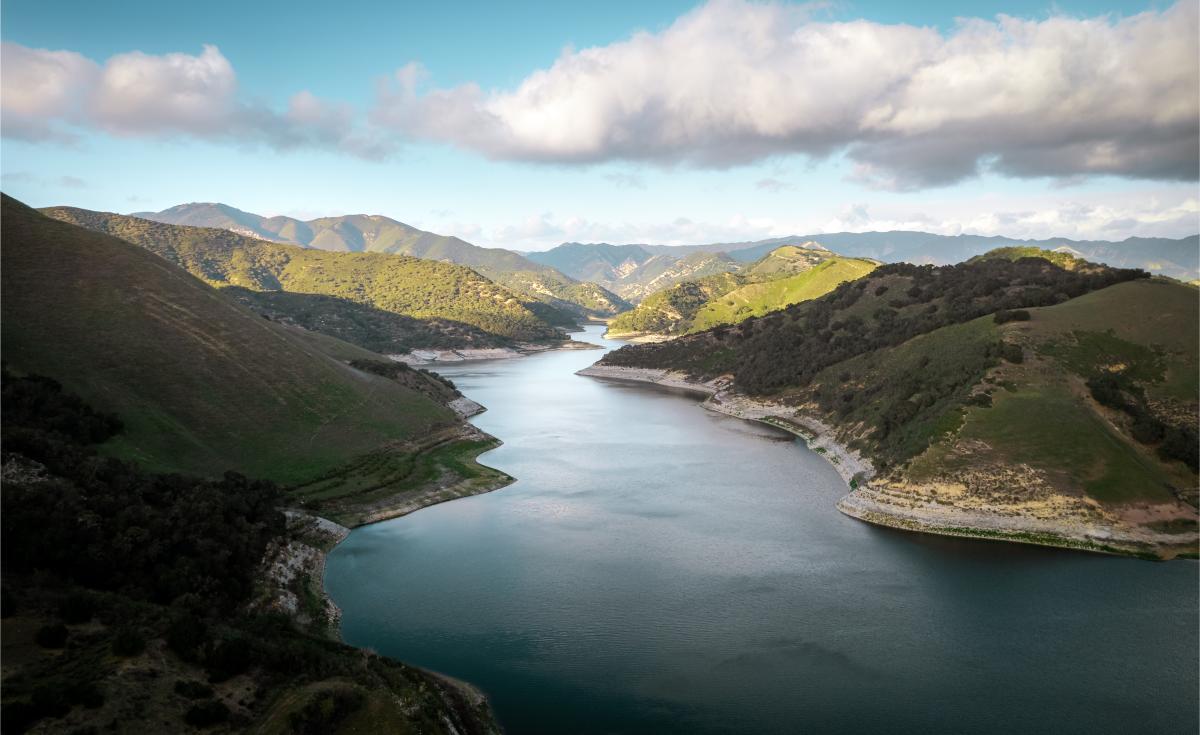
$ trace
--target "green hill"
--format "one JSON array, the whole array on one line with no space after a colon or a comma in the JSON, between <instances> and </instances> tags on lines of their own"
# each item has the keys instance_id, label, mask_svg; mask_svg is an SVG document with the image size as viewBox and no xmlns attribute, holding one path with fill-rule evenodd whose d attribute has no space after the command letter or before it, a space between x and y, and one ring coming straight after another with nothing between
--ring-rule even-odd
<instances>
[{"instance_id":1,"label":"green hill","mask_svg":"<svg viewBox=\"0 0 1200 735\"><path fill-rule=\"evenodd\" d=\"M682 370L701 380L731 374L736 391L765 398L824 422L836 440L868 457L880 474L842 502L850 515L904 528L1163 555L1186 552L1196 532L1198 363L1200 310L1195 288L1076 260L1067 271L1040 254L1030 257L1001 253L969 263L946 267L887 265L824 296L762 317L660 344L627 347L606 356L603 364Z\"/></svg>"},{"instance_id":2,"label":"green hill","mask_svg":"<svg viewBox=\"0 0 1200 735\"><path fill-rule=\"evenodd\" d=\"M735 324L747 318L764 314L794 304L824 295L845 281L853 281L870 273L878 264L868 260L831 257L798 274L759 283L750 283L707 302L695 315L689 332L697 332L724 324ZM777 270L773 273L786 273L786 270Z\"/></svg>"},{"instance_id":3,"label":"green hill","mask_svg":"<svg viewBox=\"0 0 1200 735\"><path fill-rule=\"evenodd\" d=\"M455 237L431 233L381 215L348 215L303 221L288 217L265 217L217 203L190 203L155 212L134 213L135 217L170 224L228 229L245 236L335 252L370 252L403 255L464 265L529 299L549 304L563 314L543 310L542 314L553 324L564 326L575 324L571 317L610 316L628 308L617 296L579 287L593 285L580 283L545 265L537 263L509 249L480 247Z\"/></svg>"},{"instance_id":4,"label":"green hill","mask_svg":"<svg viewBox=\"0 0 1200 735\"><path fill-rule=\"evenodd\" d=\"M798 245L785 245L772 250L758 260L749 264L742 272L747 274L768 277L780 277L802 273L818 265L833 256L834 254L816 242L811 241Z\"/></svg>"},{"instance_id":5,"label":"green hill","mask_svg":"<svg viewBox=\"0 0 1200 735\"><path fill-rule=\"evenodd\" d=\"M634 310L620 315L610 323L609 334L614 337L650 334L668 336L694 333L723 324L731 324L825 294L844 281L856 279L870 272L877 265L873 260L841 258L813 242L802 246L790 245L780 247L735 273L725 272L676 284L647 296Z\"/></svg>"},{"instance_id":6,"label":"green hill","mask_svg":"<svg viewBox=\"0 0 1200 735\"><path fill-rule=\"evenodd\" d=\"M366 253L337 253L266 242L222 229L171 225L127 216L62 207L43 210L49 216L132 242L180 266L214 286L235 286L269 295L284 292L297 296L247 296L245 301L257 307L269 302L269 309L302 325L381 351L397 353L420 347L455 346L490 346L515 340L530 341L562 339L560 332L535 312L543 306L527 301L464 266L409 257ZM333 297L324 299L302 298L298 295ZM411 319L427 322L418 329Z\"/></svg>"},{"instance_id":7,"label":"green hill","mask_svg":"<svg viewBox=\"0 0 1200 735\"><path fill-rule=\"evenodd\" d=\"M689 280L659 291L647 297L633 310L619 315L608 324L607 336L616 337L646 334L673 336L691 331L696 314L712 300L721 297L745 283L745 278L731 273L721 273L694 280Z\"/></svg>"},{"instance_id":8,"label":"green hill","mask_svg":"<svg viewBox=\"0 0 1200 735\"><path fill-rule=\"evenodd\" d=\"M252 313L167 261L122 240L48 218L6 196L3 200L2 303L5 363L14 371L51 376L100 410L118 415L127 428L100 448L104 453L141 462L147 469L214 476L231 469L289 484L321 475L359 455L457 423L454 413L425 395L383 377L355 369L325 352L320 341Z\"/></svg>"}]
</instances>

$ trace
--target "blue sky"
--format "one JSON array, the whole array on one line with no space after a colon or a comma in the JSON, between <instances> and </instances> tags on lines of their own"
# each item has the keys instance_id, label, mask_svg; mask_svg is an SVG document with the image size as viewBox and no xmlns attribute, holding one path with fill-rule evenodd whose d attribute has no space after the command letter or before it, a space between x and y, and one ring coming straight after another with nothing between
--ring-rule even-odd
<instances>
[{"instance_id":1,"label":"blue sky","mask_svg":"<svg viewBox=\"0 0 1200 735\"><path fill-rule=\"evenodd\" d=\"M1146 37L1176 29L1175 73L1134 69L1130 89L1184 89L1195 78L1195 6L1165 3L1039 2L973 3L968 15L985 23L982 32L1002 37L1014 59L1035 60L991 116L963 122L952 107L930 124L930 98L958 83L952 76L996 61L964 57L963 3L840 3L797 10L761 4L656 2L554 3L272 3L73 3L6 1L3 12L5 119L0 161L5 191L35 206L65 204L122 212L157 209L188 201L222 201L252 212L306 217L355 212L377 213L488 245L538 250L568 239L657 242L701 242L849 229L925 229L945 232L1119 239L1131 235L1183 236L1200 230L1194 153L1186 141L1194 115L1191 92L1173 119L1143 122L1135 107L1079 134L1093 146L1083 153L1047 132L1038 139L1038 121L1059 116L1035 66L1056 32L1091 40L1046 66L1089 66L1088 47L1117 35L1131 57L1142 55L1133 17L1148 12ZM880 128L874 98L840 95L872 70L830 67L788 44L798 34L866 20L858 49L888 44L880 65L921 53L895 74L911 91L886 107L893 119ZM101 113L61 100L25 99L48 87L38 62L42 51L74 53L72 95L87 96L107 61L131 53L152 72L146 99L117 98ZM152 64L173 54L202 57L205 45L216 47L219 82L235 79L236 88L204 91L234 111L206 117L207 99L157 120L154 99L175 79ZM283 115L294 95L303 91L320 101L321 122L308 126ZM712 36L723 21L751 42L759 34L778 47L769 57ZM423 69L407 97L395 73L414 61ZM724 87L722 66L704 70L707 60L731 54L734 86ZM552 72L541 93L520 92L537 72ZM933 29L931 36L897 34L898 23ZM146 112L144 125L113 111L113 106ZM303 144L279 143L281 125L302 136ZM1015 31L997 18L1002 13L1033 24ZM696 47L696 74L675 58ZM387 78L395 98L382 103L377 86ZM874 130L842 135L846 119ZM546 125L547 109L565 110L563 122ZM841 75L841 85L821 89L822 77ZM325 114L344 105L344 126ZM1029 100L1026 118L1007 116ZM760 84L767 100L746 97ZM927 88L932 68L943 86ZM1085 105L1075 119L1097 116Z\"/></svg>"}]
</instances>

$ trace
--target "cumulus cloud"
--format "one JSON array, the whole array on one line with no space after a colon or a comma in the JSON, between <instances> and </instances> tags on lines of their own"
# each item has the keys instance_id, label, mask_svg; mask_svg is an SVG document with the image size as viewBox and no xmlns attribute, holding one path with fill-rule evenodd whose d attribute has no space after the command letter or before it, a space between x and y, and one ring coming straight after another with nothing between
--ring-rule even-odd
<instances>
[{"instance_id":1,"label":"cumulus cloud","mask_svg":"<svg viewBox=\"0 0 1200 735\"><path fill-rule=\"evenodd\" d=\"M203 139L266 144L278 149L306 147L328 148L369 158L385 155L392 146L385 140L358 129L352 108L327 102L305 91L294 95L283 113L239 100L236 71L216 46L206 45L198 56L181 53L151 55L136 51L114 55L102 65L72 51L32 49L8 41L0 45L3 73L0 79L0 118L4 137L35 141L49 140L72 141L84 130L98 130L122 137L162 137L185 136Z\"/></svg>"},{"instance_id":2,"label":"cumulus cloud","mask_svg":"<svg viewBox=\"0 0 1200 735\"><path fill-rule=\"evenodd\" d=\"M1196 2L1185 0L1168 9L1128 17L962 20L950 31L864 21L814 22L803 7L728 0L712 0L658 33L639 32L623 42L563 53L553 65L528 75L515 89L486 91L474 84L424 91L428 73L411 63L380 85L372 120L406 136L449 143L498 159L570 163L622 160L727 167L794 152L819 158L842 150L855 165L854 177L877 188L908 189L952 183L986 168L1017 177L1104 175L1193 181L1200 165L1200 81Z\"/></svg>"}]
</instances>

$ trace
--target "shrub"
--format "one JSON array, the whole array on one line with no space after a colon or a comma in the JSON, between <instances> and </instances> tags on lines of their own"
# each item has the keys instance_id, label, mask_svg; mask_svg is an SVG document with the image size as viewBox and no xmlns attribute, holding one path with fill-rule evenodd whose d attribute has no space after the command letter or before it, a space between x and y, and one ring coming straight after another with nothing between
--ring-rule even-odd
<instances>
[{"instance_id":1,"label":"shrub","mask_svg":"<svg viewBox=\"0 0 1200 735\"><path fill-rule=\"evenodd\" d=\"M217 700L210 700L193 705L186 713L184 717L185 722L196 727L203 728L219 724L228 720L230 713L229 709L224 703Z\"/></svg>"},{"instance_id":2,"label":"shrub","mask_svg":"<svg viewBox=\"0 0 1200 735\"><path fill-rule=\"evenodd\" d=\"M994 321L997 325L1013 321L1029 321L1031 317L1030 313L1025 310L1010 310L1002 309L995 312Z\"/></svg>"},{"instance_id":3,"label":"shrub","mask_svg":"<svg viewBox=\"0 0 1200 735\"><path fill-rule=\"evenodd\" d=\"M51 649L56 649L63 648L65 644L69 634L68 630L65 625L60 623L45 625L39 628L35 635L35 640L39 646Z\"/></svg>"},{"instance_id":4,"label":"shrub","mask_svg":"<svg viewBox=\"0 0 1200 735\"><path fill-rule=\"evenodd\" d=\"M174 692L188 699L206 699L212 697L213 693L213 689L204 683L192 680L177 680L174 685Z\"/></svg>"},{"instance_id":5,"label":"shrub","mask_svg":"<svg viewBox=\"0 0 1200 735\"><path fill-rule=\"evenodd\" d=\"M118 629L115 634L112 643L112 650L115 655L125 657L137 656L144 651L146 642L142 634L137 628L126 626Z\"/></svg>"},{"instance_id":6,"label":"shrub","mask_svg":"<svg viewBox=\"0 0 1200 735\"><path fill-rule=\"evenodd\" d=\"M95 603L91 595L81 592L68 595L59 606L59 614L67 624L82 624L91 620L95 612Z\"/></svg>"}]
</instances>

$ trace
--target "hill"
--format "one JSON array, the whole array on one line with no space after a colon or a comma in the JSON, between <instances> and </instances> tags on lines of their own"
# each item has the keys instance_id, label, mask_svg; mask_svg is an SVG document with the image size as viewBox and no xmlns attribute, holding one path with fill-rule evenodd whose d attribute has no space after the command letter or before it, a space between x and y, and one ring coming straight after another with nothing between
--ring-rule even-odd
<instances>
[{"instance_id":1,"label":"hill","mask_svg":"<svg viewBox=\"0 0 1200 735\"><path fill-rule=\"evenodd\" d=\"M531 299L544 302L577 317L610 316L628 307L618 297L593 288L589 289L556 271L510 250L480 247L455 237L431 233L381 215L349 215L304 221L288 217L265 217L218 203L189 203L154 212L133 213L134 217L170 224L227 229L244 236L329 251L397 254L464 265ZM570 324L570 320L546 312L551 323Z\"/></svg>"},{"instance_id":2,"label":"hill","mask_svg":"<svg viewBox=\"0 0 1200 735\"><path fill-rule=\"evenodd\" d=\"M949 236L913 231L857 232L845 232L792 236L755 241L669 246L658 245L564 244L543 253L533 253L528 256L544 263L553 263L566 274L578 277L574 264L588 262L600 253L620 253L624 263L639 264L654 255L677 259L698 253L724 253L740 263L752 263L780 247L816 241L845 256L872 259L887 263L904 262L941 265L957 263L1002 247L1030 247L1042 250L1061 250L1093 262L1121 268L1138 268L1187 282L1200 278L1200 234L1178 239L1133 236L1123 241L1080 241L1062 238L1027 240L994 236L962 235ZM598 275L593 280L605 284L604 278Z\"/></svg>"},{"instance_id":3,"label":"hill","mask_svg":"<svg viewBox=\"0 0 1200 735\"><path fill-rule=\"evenodd\" d=\"M218 479L149 473L131 463L95 455L95 446L124 431L120 418L98 411L45 375L16 375L1 369L3 434L2 600L4 668L0 725L6 733L94 733L99 722L112 732L232 731L351 733L366 731L488 734L499 732L482 698L428 672L329 640L335 621L319 586L323 555L345 530L301 513L281 513L285 497L277 485L230 472Z\"/></svg>"},{"instance_id":4,"label":"hill","mask_svg":"<svg viewBox=\"0 0 1200 735\"><path fill-rule=\"evenodd\" d=\"M726 272L676 284L646 297L635 310L620 315L610 322L608 334L614 337L646 335L669 336L692 333L723 324L730 324L827 293L843 281L855 279L871 271L876 265L871 261L841 258L814 242L798 246L781 246L759 260L732 273Z\"/></svg>"},{"instance_id":5,"label":"hill","mask_svg":"<svg viewBox=\"0 0 1200 735\"><path fill-rule=\"evenodd\" d=\"M145 248L215 286L238 286L245 303L311 328L376 350L397 353L420 347L462 346L481 347L513 342L562 339L559 331L534 311L539 307L464 266L409 257L367 253L337 253L267 242L220 229L172 225L120 215L63 207L43 209L48 216L115 236Z\"/></svg>"},{"instance_id":6,"label":"hill","mask_svg":"<svg viewBox=\"0 0 1200 735\"><path fill-rule=\"evenodd\" d=\"M453 412L425 395L385 378L358 370L327 354L293 330L253 314L167 261L122 240L48 218L5 196L3 200L3 287L4 359L11 370L50 376L103 411L118 414L126 431L101 446L104 453L141 462L147 469L214 476L231 469L288 483L323 474L355 457L457 422Z\"/></svg>"},{"instance_id":7,"label":"hill","mask_svg":"<svg viewBox=\"0 0 1200 735\"><path fill-rule=\"evenodd\" d=\"M735 324L749 317L760 316L775 310L824 295L842 283L855 280L870 273L878 265L870 260L829 257L809 269L793 275L748 284L709 301L696 313L689 331L695 332L726 324Z\"/></svg>"},{"instance_id":8,"label":"hill","mask_svg":"<svg viewBox=\"0 0 1200 735\"><path fill-rule=\"evenodd\" d=\"M998 256L949 267L887 265L822 297L756 318L660 344L625 347L606 356L600 365L682 371L697 381L732 380L733 390L720 401L732 407L749 398L759 413L810 437L821 434L862 455L876 471L850 477L852 490L839 507L856 517L901 528L1159 555L1195 552L1197 485L1197 292L1190 287L1089 264L1069 271L1040 258Z\"/></svg>"}]
</instances>

